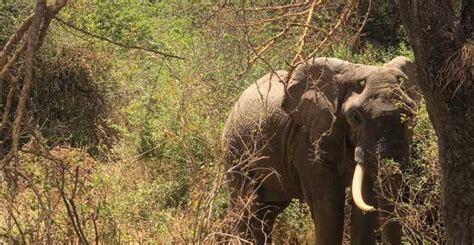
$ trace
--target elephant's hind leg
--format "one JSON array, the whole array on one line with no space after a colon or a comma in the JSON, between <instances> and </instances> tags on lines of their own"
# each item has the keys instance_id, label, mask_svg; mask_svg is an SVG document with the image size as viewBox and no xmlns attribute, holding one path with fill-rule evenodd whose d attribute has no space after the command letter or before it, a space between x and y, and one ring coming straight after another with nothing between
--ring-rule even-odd
<instances>
[{"instance_id":1,"label":"elephant's hind leg","mask_svg":"<svg viewBox=\"0 0 474 245\"><path fill-rule=\"evenodd\" d=\"M289 204L291 200L278 202L265 202L262 198L265 191L257 182L255 178L237 171L227 173L231 202L231 208L229 224L229 232L247 241L253 242L256 244L262 244L271 243L271 234L274 222L278 214L282 212Z\"/></svg>"},{"instance_id":2,"label":"elephant's hind leg","mask_svg":"<svg viewBox=\"0 0 474 245\"><path fill-rule=\"evenodd\" d=\"M254 218L256 227L254 229L254 234L258 245L259 244L267 244L265 243L271 244L272 240L271 239L271 234L273 230L273 226L278 215L289 205L290 201L286 201L282 202L267 202L259 205L259 209L257 210Z\"/></svg>"},{"instance_id":3,"label":"elephant's hind leg","mask_svg":"<svg viewBox=\"0 0 474 245\"><path fill-rule=\"evenodd\" d=\"M276 202L267 202L261 203L257 201L251 203L246 207L244 212L238 221L238 229L241 236L245 239L253 242L256 244L271 244L271 237L273 229L273 226L278 215L289 205L290 201Z\"/></svg>"}]
</instances>

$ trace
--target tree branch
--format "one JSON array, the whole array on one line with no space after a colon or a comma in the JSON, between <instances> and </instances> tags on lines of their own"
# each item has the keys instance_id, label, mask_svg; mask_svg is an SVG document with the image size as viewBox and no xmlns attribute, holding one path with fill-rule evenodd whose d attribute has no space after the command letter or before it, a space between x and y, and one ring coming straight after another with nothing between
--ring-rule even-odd
<instances>
[{"instance_id":1,"label":"tree branch","mask_svg":"<svg viewBox=\"0 0 474 245\"><path fill-rule=\"evenodd\" d=\"M314 12L314 11L316 4L320 4L322 1L315 2L317 0L313 0L309 9L309 10L306 21L305 22L303 32L300 39L298 43L299 43L298 50L292 62L292 65L295 65L297 62L299 58L300 62L304 62L305 58L303 56L303 49L305 45L305 41L308 34L309 28Z\"/></svg>"},{"instance_id":2,"label":"tree branch","mask_svg":"<svg viewBox=\"0 0 474 245\"><path fill-rule=\"evenodd\" d=\"M8 55L9 55L14 48L14 46L18 43L30 26L32 21L34 17L34 14L32 14L23 22L17 30L11 37L6 44L3 49L0 53L0 68L4 69L2 67L6 64Z\"/></svg>"},{"instance_id":3,"label":"tree branch","mask_svg":"<svg viewBox=\"0 0 474 245\"><path fill-rule=\"evenodd\" d=\"M76 31L80 32L84 34L100 40L105 41L118 46L129 49L135 49L145 51L156 54L166 57L170 58L174 58L183 60L186 59L177 55L168 53L163 51L153 49L134 45L130 45L118 42L106 37L101 36L90 32L80 28L72 24L67 22L60 18L56 16L55 15L54 19L64 26L66 26Z\"/></svg>"},{"instance_id":4,"label":"tree branch","mask_svg":"<svg viewBox=\"0 0 474 245\"><path fill-rule=\"evenodd\" d=\"M36 8L33 20L32 20L28 35L26 55L25 59L26 71L24 84L22 90L18 104L16 113L12 128L12 149L14 156L18 151L19 139L20 127L24 112L25 111L26 101L28 97L32 82L33 78L34 56L37 46L38 36L41 23L46 11L46 0L39 0L36 5Z\"/></svg>"}]
</instances>

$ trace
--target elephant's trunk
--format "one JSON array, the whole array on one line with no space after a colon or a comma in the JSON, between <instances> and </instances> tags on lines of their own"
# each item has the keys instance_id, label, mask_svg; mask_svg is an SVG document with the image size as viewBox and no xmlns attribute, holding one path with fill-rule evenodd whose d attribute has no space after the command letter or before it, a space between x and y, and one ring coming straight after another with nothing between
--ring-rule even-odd
<instances>
[{"instance_id":1,"label":"elephant's trunk","mask_svg":"<svg viewBox=\"0 0 474 245\"><path fill-rule=\"evenodd\" d=\"M362 186L364 175L364 170L361 164L359 163L358 163L355 168L355 169L352 182L352 194L353 200L356 206L360 209L366 212L376 211L374 210L376 209L372 206L365 203L363 199L362 194Z\"/></svg>"}]
</instances>

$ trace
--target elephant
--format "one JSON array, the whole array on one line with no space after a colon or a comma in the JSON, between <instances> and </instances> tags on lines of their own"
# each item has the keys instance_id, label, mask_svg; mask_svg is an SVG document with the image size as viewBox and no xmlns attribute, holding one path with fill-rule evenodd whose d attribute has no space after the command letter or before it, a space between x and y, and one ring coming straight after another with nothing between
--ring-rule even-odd
<instances>
[{"instance_id":1,"label":"elephant","mask_svg":"<svg viewBox=\"0 0 474 245\"><path fill-rule=\"evenodd\" d=\"M345 189L351 185L351 244L375 244L377 239L376 230L380 227L383 241L390 244L401 244L401 224L390 219L394 206L387 198L376 195L381 187L390 187L394 196L401 183L400 171L385 173L388 177L378 185L376 179L385 162L390 162L401 168L408 162L411 133L410 124L417 111L417 103L420 97L416 92L415 84L416 76L413 61L401 55L382 66L358 64L336 58L322 57L312 58L298 65L289 72L282 70L273 71L259 79L243 92L228 116L222 135L223 161L226 168L226 178L229 191L230 210L235 210L233 218L229 218L229 231L242 239L259 244L271 243L271 235L276 217L286 208L293 199L300 199L308 204L315 227L315 244L342 244L344 221Z\"/></svg>"}]
</instances>

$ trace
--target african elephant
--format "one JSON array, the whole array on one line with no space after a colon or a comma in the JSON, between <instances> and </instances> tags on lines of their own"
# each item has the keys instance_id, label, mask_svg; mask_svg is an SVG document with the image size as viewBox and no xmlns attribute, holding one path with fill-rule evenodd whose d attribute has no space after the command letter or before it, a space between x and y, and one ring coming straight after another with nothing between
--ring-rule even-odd
<instances>
[{"instance_id":1,"label":"african elephant","mask_svg":"<svg viewBox=\"0 0 474 245\"><path fill-rule=\"evenodd\" d=\"M412 92L415 76L412 60L400 56L381 67L357 64L335 58L313 58L297 66L291 73L284 71L275 71L264 76L243 92L230 113L223 132L224 161L228 169L226 173L230 195L230 208L239 211L234 220L233 232L244 239L260 244L269 242L273 224L277 215L285 209L293 198L304 200L309 206L315 226L316 244L341 244L343 235L345 188L352 185L351 244L375 244L377 230L380 222L386 221L382 228L383 241L393 244L401 244L401 226L397 223L388 221L393 205L377 195L377 188L388 184L392 190L398 188L400 181L400 172L392 173L379 185L374 182L384 158L400 167L408 161L410 136L409 121L416 113L417 104Z\"/></svg>"}]
</instances>

